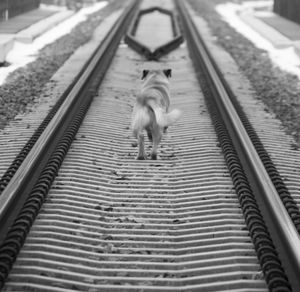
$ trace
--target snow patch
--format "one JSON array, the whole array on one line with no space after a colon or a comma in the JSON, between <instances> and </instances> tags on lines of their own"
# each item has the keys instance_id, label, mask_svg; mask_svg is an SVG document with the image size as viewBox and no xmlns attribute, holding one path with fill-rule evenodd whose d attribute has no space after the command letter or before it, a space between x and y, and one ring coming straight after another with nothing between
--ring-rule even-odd
<instances>
[{"instance_id":1,"label":"snow patch","mask_svg":"<svg viewBox=\"0 0 300 292\"><path fill-rule=\"evenodd\" d=\"M40 50L48 44L52 43L59 38L71 32L74 27L81 22L85 21L89 15L103 8L107 5L108 1L103 1L87 7L85 7L80 10L75 14L61 23L56 26L35 39L32 43L26 44L16 41L14 43L13 49L9 52L5 60L12 65L6 67L0 68L0 85L4 83L8 75L12 72L19 68L24 66L29 63L34 61L37 58L39 50Z\"/></svg>"},{"instance_id":2,"label":"snow patch","mask_svg":"<svg viewBox=\"0 0 300 292\"><path fill-rule=\"evenodd\" d=\"M253 29L248 25L241 20L238 15L243 11L260 7L270 7L273 5L273 1L248 1L242 4L229 3L223 4L216 6L216 10L230 26L250 40L255 46L268 52L269 56L273 63L283 70L295 74L300 80L300 57L296 52L294 47L290 47L281 49L275 48L270 41L262 37L258 32Z\"/></svg>"}]
</instances>

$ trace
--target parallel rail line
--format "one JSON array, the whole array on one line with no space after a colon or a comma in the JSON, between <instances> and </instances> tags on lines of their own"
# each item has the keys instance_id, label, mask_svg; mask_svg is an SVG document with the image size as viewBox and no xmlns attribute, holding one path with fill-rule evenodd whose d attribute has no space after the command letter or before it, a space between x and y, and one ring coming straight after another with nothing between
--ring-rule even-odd
<instances>
[{"instance_id":1,"label":"parallel rail line","mask_svg":"<svg viewBox=\"0 0 300 292\"><path fill-rule=\"evenodd\" d=\"M128 48L118 46L133 15L137 15L138 1L131 2L90 62L82 76L69 92L54 115L12 177L5 181L0 199L0 278L2 291L246 291L295 291L300 285L298 277L300 269L299 236L296 228L298 219L292 221L248 136L231 100L228 87L220 77L193 22L183 1L175 1L180 21L193 61L187 58L187 49L183 46L161 58L160 63L174 68L172 104L187 113L162 141L159 161L134 161L135 149L128 125L135 92L132 81L138 79L138 67L146 60ZM294 215L299 211L294 203Z\"/></svg>"},{"instance_id":2,"label":"parallel rail line","mask_svg":"<svg viewBox=\"0 0 300 292\"><path fill-rule=\"evenodd\" d=\"M286 266L292 279L294 288L300 287L300 282L298 282L300 269L299 244L299 234L296 228L299 220L299 209L290 197L286 206L293 206L294 214L294 223L291 219L279 196L278 192L275 188L274 184L276 180L272 181L264 166L275 172L276 168L272 163L270 158L266 156L265 152L259 157L248 135L231 100L234 95L228 90L230 90L218 72L204 44L191 21L188 22L189 18L187 15L187 11L181 1L176 1L185 17L182 17L188 30L185 31L191 34L190 40L193 42L191 46L196 47L195 52L195 60L202 62L201 66L205 66L208 73L207 82L213 83L215 92L212 95L225 124L226 124L236 150L239 154L244 170L251 181L250 183L255 193L256 199L260 204L270 230L273 234L273 238L277 241L277 248L281 251L282 259L286 261ZM250 125L245 115L243 115L246 124L250 129ZM237 104L236 99L235 102L241 116L242 109ZM279 189L285 188L282 180ZM263 164L260 157L265 157L264 165ZM263 152L262 146L258 144L258 148ZM256 144L260 143L256 136ZM254 132L251 128L252 136L254 136ZM276 176L278 182L280 177ZM287 254L290 258L286 260Z\"/></svg>"}]
</instances>

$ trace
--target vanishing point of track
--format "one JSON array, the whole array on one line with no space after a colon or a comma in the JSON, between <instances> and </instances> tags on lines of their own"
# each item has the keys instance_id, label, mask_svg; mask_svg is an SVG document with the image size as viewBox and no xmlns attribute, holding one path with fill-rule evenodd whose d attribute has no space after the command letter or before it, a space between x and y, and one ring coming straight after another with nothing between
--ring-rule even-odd
<instances>
[{"instance_id":1,"label":"vanishing point of track","mask_svg":"<svg viewBox=\"0 0 300 292\"><path fill-rule=\"evenodd\" d=\"M298 277L300 270L299 210L281 180L279 175L229 88L209 55L184 2L179 0L171 9L157 8L171 17L176 40L153 51L141 45L130 35L128 43L134 45L134 50L120 42L131 19L146 14L147 10L139 14L137 1L128 1L128 5L77 79L61 99L59 103L1 180L0 215L1 236L0 263L1 283L3 291L255 291L295 291L300 285ZM162 142L159 160L135 161L136 148L130 130L130 117L141 69L146 65L173 68L171 106L182 109L184 114L181 120L169 130ZM178 31L175 10L178 16L185 43L178 47L183 40ZM148 62L140 53L147 52L146 58L156 61Z\"/></svg>"}]
</instances>

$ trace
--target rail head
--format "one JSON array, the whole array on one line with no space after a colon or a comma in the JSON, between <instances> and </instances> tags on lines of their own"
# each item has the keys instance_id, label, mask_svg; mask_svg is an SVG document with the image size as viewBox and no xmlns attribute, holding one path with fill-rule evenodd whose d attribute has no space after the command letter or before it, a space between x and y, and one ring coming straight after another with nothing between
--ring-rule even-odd
<instances>
[{"instance_id":1,"label":"rail head","mask_svg":"<svg viewBox=\"0 0 300 292\"><path fill-rule=\"evenodd\" d=\"M8 233L11 229L20 211L21 212L25 202L44 169L45 169L49 159L59 143L65 136L71 122L73 122L78 114L82 115L82 107L88 108L94 93L90 87L100 86L98 82L101 82L113 56L112 52L117 49L119 43L124 34L126 28L132 15L138 6L138 0L130 0L128 5L121 14L114 18L114 22L96 51L91 57L88 62L73 88L71 89L63 103L41 135L0 196L0 257L6 253L4 248ZM97 74L97 84L92 83L91 77L96 71L96 65L102 72ZM20 238L20 233L15 235ZM1 280L2 276L3 271L1 271ZM55 173L51 174L55 177Z\"/></svg>"},{"instance_id":2,"label":"rail head","mask_svg":"<svg viewBox=\"0 0 300 292\"><path fill-rule=\"evenodd\" d=\"M215 93L214 98L216 104L224 122L225 123L248 178L257 200L260 204L261 210L272 237L275 243L281 260L286 270L294 292L300 287L300 237L275 188L240 119L221 79L209 53L191 18L185 2L176 0L176 4L181 16L182 24L186 33L185 35L194 55L196 54L195 61L200 62L206 69L209 74L210 83L213 84Z\"/></svg>"}]
</instances>

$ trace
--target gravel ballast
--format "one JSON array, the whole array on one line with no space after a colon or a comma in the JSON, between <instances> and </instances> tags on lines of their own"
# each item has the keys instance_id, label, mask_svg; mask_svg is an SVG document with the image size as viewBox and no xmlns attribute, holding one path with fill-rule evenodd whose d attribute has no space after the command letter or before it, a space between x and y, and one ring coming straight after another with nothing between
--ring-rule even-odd
<instances>
[{"instance_id":1,"label":"gravel ballast","mask_svg":"<svg viewBox=\"0 0 300 292\"><path fill-rule=\"evenodd\" d=\"M299 146L300 144L300 103L298 95L300 90L300 83L298 78L275 67L265 51L257 48L247 39L242 35L237 32L224 21L221 18L215 11L215 5L227 2L223 0L188 0L197 13L206 20L214 36L216 36L218 44L228 51L240 68L240 69L249 80L255 92L256 98L265 104L265 110L273 112L282 123L286 132L294 137ZM88 20L80 24L69 34L42 49L37 60L11 73L7 79L6 83L0 86L0 129L3 129L8 122L13 119L18 113L26 111L29 106L36 102L42 95L43 88L50 79L53 74L57 71L76 49L85 43L91 38L93 31L99 24L105 16L122 5L122 1L112 0L104 9L90 16Z\"/></svg>"},{"instance_id":2,"label":"gravel ballast","mask_svg":"<svg viewBox=\"0 0 300 292\"><path fill-rule=\"evenodd\" d=\"M237 32L225 22L215 10L215 6L226 1L218 0L188 0L191 5L200 16L207 22L212 33L217 38L217 43L227 51L233 58L243 73L249 80L255 92L255 98L263 102L265 106L265 110L274 113L276 117L281 121L286 133L292 135L299 147L300 143L300 102L299 98L300 86L300 82L297 76L283 71L274 65L270 59L267 52L258 48L244 36ZM241 3L246 1L235 1L235 3Z\"/></svg>"},{"instance_id":3,"label":"gravel ballast","mask_svg":"<svg viewBox=\"0 0 300 292\"><path fill-rule=\"evenodd\" d=\"M4 127L20 113L26 112L32 104L44 98L43 89L50 80L53 75L78 48L88 42L91 38L96 27L101 23L103 19L114 11L123 6L122 1L112 0L103 9L90 15L87 20L77 25L69 34L65 35L54 42L46 46L41 50L36 60L23 67L16 70L10 74L0 88L0 129L4 129Z\"/></svg>"}]
</instances>

